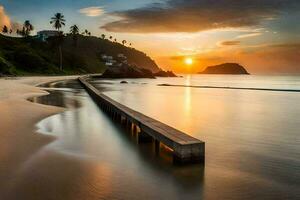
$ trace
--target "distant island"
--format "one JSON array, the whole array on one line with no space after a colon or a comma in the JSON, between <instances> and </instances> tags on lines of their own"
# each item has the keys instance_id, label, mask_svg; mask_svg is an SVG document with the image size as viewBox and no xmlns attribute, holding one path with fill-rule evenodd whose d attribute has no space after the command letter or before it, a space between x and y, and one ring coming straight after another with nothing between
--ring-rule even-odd
<instances>
[{"instance_id":1,"label":"distant island","mask_svg":"<svg viewBox=\"0 0 300 200\"><path fill-rule=\"evenodd\" d=\"M249 74L245 68L239 64L237 63L223 63L223 64L212 66L207 67L204 71L198 73L201 74L230 74L235 75L233 74L239 75L237 74L244 75L249 75Z\"/></svg>"}]
</instances>

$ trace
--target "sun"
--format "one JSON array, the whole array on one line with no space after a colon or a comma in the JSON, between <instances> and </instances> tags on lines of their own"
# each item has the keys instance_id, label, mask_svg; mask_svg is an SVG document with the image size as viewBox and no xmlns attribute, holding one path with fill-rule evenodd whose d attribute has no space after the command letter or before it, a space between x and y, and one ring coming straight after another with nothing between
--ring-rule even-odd
<instances>
[{"instance_id":1,"label":"sun","mask_svg":"<svg viewBox=\"0 0 300 200\"><path fill-rule=\"evenodd\" d=\"M191 65L193 64L193 59L191 58L185 58L184 62L186 63L184 64Z\"/></svg>"}]
</instances>

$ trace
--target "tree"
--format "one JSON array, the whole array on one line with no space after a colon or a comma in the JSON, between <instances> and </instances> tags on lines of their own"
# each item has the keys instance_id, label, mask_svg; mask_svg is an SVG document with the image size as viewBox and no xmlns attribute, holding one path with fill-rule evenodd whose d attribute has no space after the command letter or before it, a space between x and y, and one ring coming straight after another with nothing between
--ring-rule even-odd
<instances>
[{"instance_id":1,"label":"tree","mask_svg":"<svg viewBox=\"0 0 300 200\"><path fill-rule=\"evenodd\" d=\"M86 28L84 32L82 32L82 35L91 36L91 32L89 32Z\"/></svg>"},{"instance_id":2,"label":"tree","mask_svg":"<svg viewBox=\"0 0 300 200\"><path fill-rule=\"evenodd\" d=\"M79 31L79 29L77 25L74 25L70 27L70 32L72 36L74 44L74 46L77 46L78 37Z\"/></svg>"},{"instance_id":3,"label":"tree","mask_svg":"<svg viewBox=\"0 0 300 200\"><path fill-rule=\"evenodd\" d=\"M28 37L30 34L30 32L34 30L34 28L32 24L31 24L29 20L26 20L24 23L23 27L25 35L24 33L24 36Z\"/></svg>"},{"instance_id":4,"label":"tree","mask_svg":"<svg viewBox=\"0 0 300 200\"><path fill-rule=\"evenodd\" d=\"M61 31L59 30L63 27L61 26L65 26L65 22L64 15L60 13L56 13L54 16L54 17L51 18L50 24L53 24L53 27L59 31Z\"/></svg>"},{"instance_id":5,"label":"tree","mask_svg":"<svg viewBox=\"0 0 300 200\"><path fill-rule=\"evenodd\" d=\"M9 34L12 34L13 30L11 28L9 31Z\"/></svg>"},{"instance_id":6,"label":"tree","mask_svg":"<svg viewBox=\"0 0 300 200\"><path fill-rule=\"evenodd\" d=\"M107 35L103 34L101 35L102 39L105 39L106 36Z\"/></svg>"},{"instance_id":7,"label":"tree","mask_svg":"<svg viewBox=\"0 0 300 200\"><path fill-rule=\"evenodd\" d=\"M115 37L114 42L116 42L117 44L117 39Z\"/></svg>"},{"instance_id":8,"label":"tree","mask_svg":"<svg viewBox=\"0 0 300 200\"><path fill-rule=\"evenodd\" d=\"M18 29L17 28L16 34L22 36L23 38L26 34L25 31L25 27L23 27L22 30Z\"/></svg>"},{"instance_id":9,"label":"tree","mask_svg":"<svg viewBox=\"0 0 300 200\"><path fill-rule=\"evenodd\" d=\"M2 33L6 34L7 32L8 34L8 27L5 25L4 24L2 31Z\"/></svg>"},{"instance_id":10,"label":"tree","mask_svg":"<svg viewBox=\"0 0 300 200\"><path fill-rule=\"evenodd\" d=\"M124 45L128 42L125 40L123 40L122 43Z\"/></svg>"},{"instance_id":11,"label":"tree","mask_svg":"<svg viewBox=\"0 0 300 200\"><path fill-rule=\"evenodd\" d=\"M113 38L113 36L110 36L109 39L112 40Z\"/></svg>"},{"instance_id":12,"label":"tree","mask_svg":"<svg viewBox=\"0 0 300 200\"><path fill-rule=\"evenodd\" d=\"M79 34L79 29L77 25L74 25L70 27L70 33L74 35Z\"/></svg>"},{"instance_id":13,"label":"tree","mask_svg":"<svg viewBox=\"0 0 300 200\"><path fill-rule=\"evenodd\" d=\"M51 19L50 24L53 24L53 26L57 31L58 29L59 35L59 41L58 39L59 43L58 46L59 46L60 62L60 70L63 70L62 61L62 49L63 35L61 31L60 33L60 28L61 30L62 26L65 26L65 22L64 15L60 13L56 13Z\"/></svg>"}]
</instances>

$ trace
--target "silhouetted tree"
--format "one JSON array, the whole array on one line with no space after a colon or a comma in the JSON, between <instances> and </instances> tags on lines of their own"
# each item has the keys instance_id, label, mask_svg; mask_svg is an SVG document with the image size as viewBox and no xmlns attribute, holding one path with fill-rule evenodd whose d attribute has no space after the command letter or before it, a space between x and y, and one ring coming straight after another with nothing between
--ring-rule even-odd
<instances>
[{"instance_id":1,"label":"silhouetted tree","mask_svg":"<svg viewBox=\"0 0 300 200\"><path fill-rule=\"evenodd\" d=\"M114 42L116 42L117 44L117 39L115 37Z\"/></svg>"},{"instance_id":2,"label":"silhouetted tree","mask_svg":"<svg viewBox=\"0 0 300 200\"><path fill-rule=\"evenodd\" d=\"M91 36L91 32L89 32L86 28L83 33L82 31L82 35Z\"/></svg>"},{"instance_id":3,"label":"silhouetted tree","mask_svg":"<svg viewBox=\"0 0 300 200\"><path fill-rule=\"evenodd\" d=\"M77 46L78 39L79 29L77 25L74 25L70 27L70 32L72 36L73 40L74 47L75 46Z\"/></svg>"},{"instance_id":4,"label":"silhouetted tree","mask_svg":"<svg viewBox=\"0 0 300 200\"><path fill-rule=\"evenodd\" d=\"M24 23L23 27L24 31L25 34L24 34L27 38L30 34L30 32L34 30L34 28L32 24L31 24L29 20L26 20Z\"/></svg>"},{"instance_id":5,"label":"silhouetted tree","mask_svg":"<svg viewBox=\"0 0 300 200\"><path fill-rule=\"evenodd\" d=\"M107 35L103 34L101 35L102 39L105 39L106 36Z\"/></svg>"},{"instance_id":6,"label":"silhouetted tree","mask_svg":"<svg viewBox=\"0 0 300 200\"><path fill-rule=\"evenodd\" d=\"M61 46L63 41L63 33L59 30L63 27L61 26L65 26L65 20L64 15L60 13L56 13L51 19L50 24L53 24L53 27L59 31L58 42L59 40L58 46L59 46L60 62L60 70L63 70L62 61L62 50Z\"/></svg>"},{"instance_id":7,"label":"silhouetted tree","mask_svg":"<svg viewBox=\"0 0 300 200\"><path fill-rule=\"evenodd\" d=\"M2 31L2 33L7 34L8 32L8 27L5 25L4 24Z\"/></svg>"},{"instance_id":8,"label":"silhouetted tree","mask_svg":"<svg viewBox=\"0 0 300 200\"><path fill-rule=\"evenodd\" d=\"M114 38L111 36L108 38L111 40Z\"/></svg>"},{"instance_id":9,"label":"silhouetted tree","mask_svg":"<svg viewBox=\"0 0 300 200\"><path fill-rule=\"evenodd\" d=\"M11 28L9 31L9 34L12 34L13 30Z\"/></svg>"},{"instance_id":10,"label":"silhouetted tree","mask_svg":"<svg viewBox=\"0 0 300 200\"><path fill-rule=\"evenodd\" d=\"M123 40L122 43L125 47L125 44L128 42L125 40Z\"/></svg>"},{"instance_id":11,"label":"silhouetted tree","mask_svg":"<svg viewBox=\"0 0 300 200\"><path fill-rule=\"evenodd\" d=\"M24 37L26 35L24 26L22 29L23 30L17 29L16 34L21 36Z\"/></svg>"},{"instance_id":12,"label":"silhouetted tree","mask_svg":"<svg viewBox=\"0 0 300 200\"><path fill-rule=\"evenodd\" d=\"M53 24L53 27L59 31L61 31L59 30L63 27L61 26L65 26L65 20L64 15L60 13L56 13L54 16L54 17L51 18L50 24Z\"/></svg>"}]
</instances>

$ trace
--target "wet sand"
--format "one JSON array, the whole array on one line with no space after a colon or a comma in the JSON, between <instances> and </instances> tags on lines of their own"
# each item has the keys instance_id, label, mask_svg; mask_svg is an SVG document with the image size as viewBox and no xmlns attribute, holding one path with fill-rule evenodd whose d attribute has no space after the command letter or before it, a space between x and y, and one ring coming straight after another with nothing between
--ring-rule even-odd
<instances>
[{"instance_id":1,"label":"wet sand","mask_svg":"<svg viewBox=\"0 0 300 200\"><path fill-rule=\"evenodd\" d=\"M23 168L26 162L40 150L44 146L56 139L54 137L41 134L37 134L35 124L42 119L53 114L64 111L63 108L38 104L27 101L30 97L46 95L49 93L35 86L38 84L45 83L51 81L69 79L75 77L24 77L20 78L8 79L0 78L0 112L1 110L0 120L0 194L3 194L15 181L15 174Z\"/></svg>"}]
</instances>

